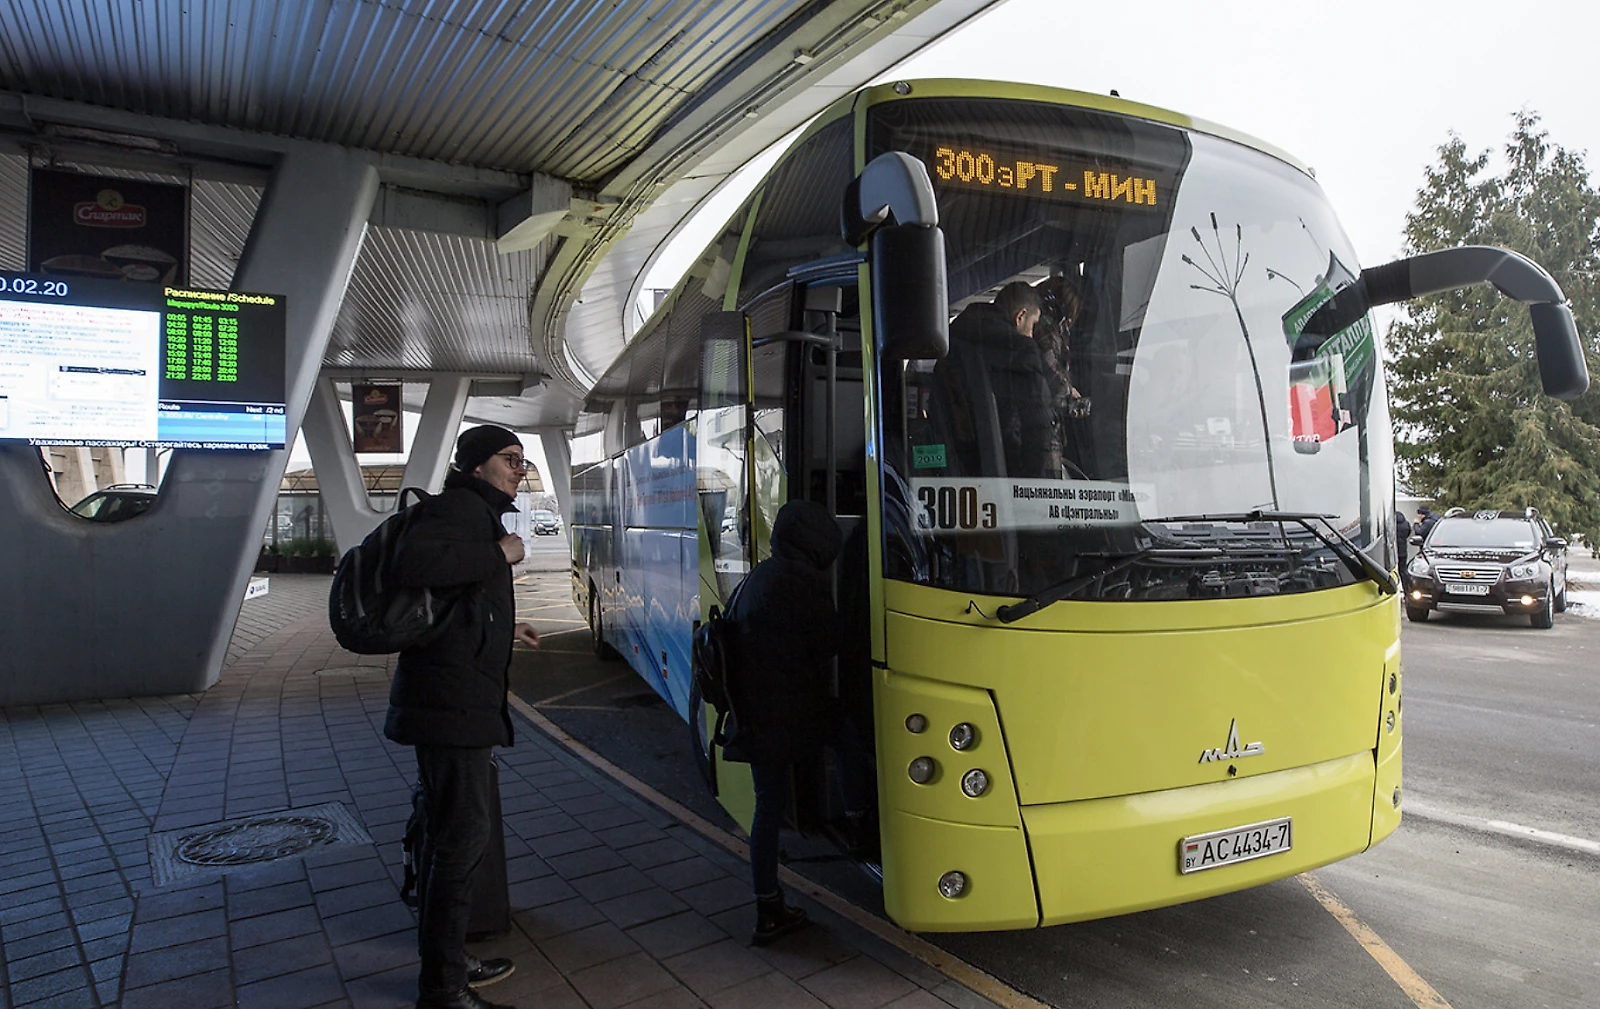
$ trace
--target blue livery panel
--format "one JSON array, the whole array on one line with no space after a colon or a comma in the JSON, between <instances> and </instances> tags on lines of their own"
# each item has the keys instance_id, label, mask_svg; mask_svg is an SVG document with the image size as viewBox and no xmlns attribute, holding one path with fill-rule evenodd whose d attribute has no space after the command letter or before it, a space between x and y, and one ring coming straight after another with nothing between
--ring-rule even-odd
<instances>
[{"instance_id":1,"label":"blue livery panel","mask_svg":"<svg viewBox=\"0 0 1600 1009\"><path fill-rule=\"evenodd\" d=\"M690 647L694 620L698 618L698 546L695 444L682 424L632 448L606 466L612 467L604 491L590 483L586 509L597 518L608 514L614 524L596 523L580 535L573 529L575 598L585 575L597 587L604 613L604 637L642 677L687 721L691 680ZM617 556L603 566L595 564L606 552L598 541L614 543ZM610 499L603 504L593 499L603 494Z\"/></svg>"}]
</instances>

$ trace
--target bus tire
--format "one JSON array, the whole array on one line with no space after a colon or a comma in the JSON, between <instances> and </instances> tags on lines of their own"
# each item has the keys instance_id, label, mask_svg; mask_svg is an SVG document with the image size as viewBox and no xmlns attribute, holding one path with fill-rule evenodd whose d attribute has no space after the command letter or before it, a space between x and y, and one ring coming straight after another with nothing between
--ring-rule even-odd
<instances>
[{"instance_id":1,"label":"bus tire","mask_svg":"<svg viewBox=\"0 0 1600 1009\"><path fill-rule=\"evenodd\" d=\"M689 697L687 725L691 748L697 768L713 796L717 794L715 763L709 741L711 724L698 682L691 679L691 692Z\"/></svg>"},{"instance_id":2,"label":"bus tire","mask_svg":"<svg viewBox=\"0 0 1600 1009\"><path fill-rule=\"evenodd\" d=\"M603 660L613 660L620 654L604 640L603 609L600 603L596 587L591 582L589 589L588 619L591 632L591 643L594 654Z\"/></svg>"},{"instance_id":3,"label":"bus tire","mask_svg":"<svg viewBox=\"0 0 1600 1009\"><path fill-rule=\"evenodd\" d=\"M1553 580L1547 587L1547 592L1540 609L1530 614L1530 623L1532 627L1539 629L1551 629L1554 624L1554 608L1555 594Z\"/></svg>"},{"instance_id":4,"label":"bus tire","mask_svg":"<svg viewBox=\"0 0 1600 1009\"><path fill-rule=\"evenodd\" d=\"M1408 605L1405 608L1406 615L1409 621L1420 623L1425 622L1429 619L1430 611L1427 607L1413 607Z\"/></svg>"}]
</instances>

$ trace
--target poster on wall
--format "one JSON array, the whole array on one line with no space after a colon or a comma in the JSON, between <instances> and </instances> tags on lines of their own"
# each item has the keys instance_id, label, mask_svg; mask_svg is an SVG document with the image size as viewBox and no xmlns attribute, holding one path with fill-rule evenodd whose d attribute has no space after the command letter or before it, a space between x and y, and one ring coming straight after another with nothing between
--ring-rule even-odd
<instances>
[{"instance_id":1,"label":"poster on wall","mask_svg":"<svg viewBox=\"0 0 1600 1009\"><path fill-rule=\"evenodd\" d=\"M353 445L356 453L377 454L395 454L404 453L402 415L402 384L360 384L352 384Z\"/></svg>"},{"instance_id":2,"label":"poster on wall","mask_svg":"<svg viewBox=\"0 0 1600 1009\"><path fill-rule=\"evenodd\" d=\"M38 168L31 170L28 239L28 272L67 277L82 277L182 286L188 281L188 188L180 186Z\"/></svg>"}]
</instances>

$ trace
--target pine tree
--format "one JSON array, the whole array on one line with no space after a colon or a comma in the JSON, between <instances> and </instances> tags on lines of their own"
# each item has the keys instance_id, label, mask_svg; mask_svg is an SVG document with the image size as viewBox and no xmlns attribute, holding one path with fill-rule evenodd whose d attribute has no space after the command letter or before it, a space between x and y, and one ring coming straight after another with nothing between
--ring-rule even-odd
<instances>
[{"instance_id":1,"label":"pine tree","mask_svg":"<svg viewBox=\"0 0 1600 1009\"><path fill-rule=\"evenodd\" d=\"M1590 544L1600 541L1600 396L1593 392L1569 404L1542 395L1527 309L1485 285L1413 301L1405 318L1389 329L1390 388L1398 434L1397 452L1402 478L1413 492L1470 509L1536 507L1563 535L1582 533ZM1583 157L1552 143L1535 113L1516 113L1502 174L1489 172L1489 152L1470 155L1461 139L1453 134L1428 172L1404 231L1408 255L1461 245L1497 245L1526 255L1552 273L1571 304L1592 375L1600 377L1600 193L1591 187Z\"/></svg>"}]
</instances>

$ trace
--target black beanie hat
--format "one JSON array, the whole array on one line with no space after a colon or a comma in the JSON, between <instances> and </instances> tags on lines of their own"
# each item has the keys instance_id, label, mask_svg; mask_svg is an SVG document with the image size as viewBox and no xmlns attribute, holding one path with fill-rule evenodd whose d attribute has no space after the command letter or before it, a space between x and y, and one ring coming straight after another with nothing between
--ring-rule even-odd
<instances>
[{"instance_id":1,"label":"black beanie hat","mask_svg":"<svg viewBox=\"0 0 1600 1009\"><path fill-rule=\"evenodd\" d=\"M470 474L495 454L510 446L521 446L519 438L511 431L495 425L481 425L463 432L457 439L454 466L463 473Z\"/></svg>"}]
</instances>

